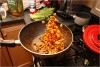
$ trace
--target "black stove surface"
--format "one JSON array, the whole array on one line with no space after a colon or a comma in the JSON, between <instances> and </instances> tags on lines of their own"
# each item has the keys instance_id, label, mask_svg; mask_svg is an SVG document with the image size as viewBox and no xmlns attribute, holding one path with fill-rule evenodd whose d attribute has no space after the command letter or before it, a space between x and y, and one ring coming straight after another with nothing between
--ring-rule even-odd
<instances>
[{"instance_id":1,"label":"black stove surface","mask_svg":"<svg viewBox=\"0 0 100 67\"><path fill-rule=\"evenodd\" d=\"M83 31L82 33L82 27L74 24L75 25L69 25L68 27L72 30L74 37L74 41L72 45L69 49L69 50L64 53L60 56L52 58L36 58L35 56L34 64L35 62L34 66L39 66L43 67L46 66L44 67L53 66L67 66L65 67L69 66L67 67L72 66L70 67L75 66L75 67L78 66L86 67L90 66L99 67L99 56L100 55L96 54L89 49L87 47L83 41L82 36Z\"/></svg>"}]
</instances>

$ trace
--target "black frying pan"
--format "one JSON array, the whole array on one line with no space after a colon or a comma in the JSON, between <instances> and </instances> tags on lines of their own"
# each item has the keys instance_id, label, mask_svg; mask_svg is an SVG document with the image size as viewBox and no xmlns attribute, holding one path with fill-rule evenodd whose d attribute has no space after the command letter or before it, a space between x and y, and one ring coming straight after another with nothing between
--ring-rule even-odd
<instances>
[{"instance_id":1,"label":"black frying pan","mask_svg":"<svg viewBox=\"0 0 100 67\"><path fill-rule=\"evenodd\" d=\"M64 43L65 47L64 46L65 49L56 53L52 54L42 54L38 53L34 47L33 48L32 42L35 41L37 43L41 42L39 40L39 36L45 33L46 28L46 24L48 23L41 24L43 23L41 21L37 21L29 24L28 24L20 30L19 35L19 40L14 40L16 41L12 40L1 40L0 43L1 41L1 46L10 46L8 45L13 46L15 44L20 43L23 48L32 53L33 53L34 56L42 57L46 57L44 58L48 57L52 57L62 53L68 49L72 44L73 40L73 35L71 31L67 26L63 25L63 27L60 27L60 23L57 23L57 25L61 31L64 36L64 41L65 45Z\"/></svg>"}]
</instances>

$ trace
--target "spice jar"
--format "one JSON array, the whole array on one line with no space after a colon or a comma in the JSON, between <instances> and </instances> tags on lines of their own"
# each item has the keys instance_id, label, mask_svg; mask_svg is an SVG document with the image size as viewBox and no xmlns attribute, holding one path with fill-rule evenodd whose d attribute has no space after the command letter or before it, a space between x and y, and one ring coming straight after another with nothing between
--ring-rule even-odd
<instances>
[{"instance_id":1,"label":"spice jar","mask_svg":"<svg viewBox=\"0 0 100 67\"><path fill-rule=\"evenodd\" d=\"M22 0L7 0L9 10L7 11L12 15L17 17L22 16L23 16L24 13L23 8L23 4Z\"/></svg>"},{"instance_id":2,"label":"spice jar","mask_svg":"<svg viewBox=\"0 0 100 67\"><path fill-rule=\"evenodd\" d=\"M36 3L35 5L36 0L29 0L30 10L30 14L32 14L36 13Z\"/></svg>"}]
</instances>

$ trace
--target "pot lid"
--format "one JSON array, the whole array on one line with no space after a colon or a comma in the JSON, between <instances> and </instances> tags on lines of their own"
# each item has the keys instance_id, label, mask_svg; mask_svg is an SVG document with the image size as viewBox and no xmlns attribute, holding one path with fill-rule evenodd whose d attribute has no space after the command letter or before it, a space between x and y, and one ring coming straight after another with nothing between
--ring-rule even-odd
<instances>
[{"instance_id":1,"label":"pot lid","mask_svg":"<svg viewBox=\"0 0 100 67\"><path fill-rule=\"evenodd\" d=\"M100 25L92 25L88 26L85 30L83 34L83 38L87 46L93 51L99 54L100 54Z\"/></svg>"}]
</instances>

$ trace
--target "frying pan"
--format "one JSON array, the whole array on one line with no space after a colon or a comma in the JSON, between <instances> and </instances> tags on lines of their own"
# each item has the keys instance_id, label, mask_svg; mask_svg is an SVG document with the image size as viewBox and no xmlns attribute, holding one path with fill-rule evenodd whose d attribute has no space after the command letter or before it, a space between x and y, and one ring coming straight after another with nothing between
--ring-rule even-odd
<instances>
[{"instance_id":1,"label":"frying pan","mask_svg":"<svg viewBox=\"0 0 100 67\"><path fill-rule=\"evenodd\" d=\"M20 30L18 37L19 40L14 40L16 41L12 40L1 40L0 43L1 41L1 46L10 46L8 45L12 46L16 46L13 44L17 44L20 43L23 48L28 51L32 53L34 56L39 57L47 58L55 56L57 56L57 55L62 53L66 51L72 44L73 40L73 36L72 32L68 27L63 24L62 23L63 26L64 27L60 27L60 25L61 23L57 23L58 28L59 28L64 36L64 50L58 52L53 54L41 54L37 52L32 43L33 41L37 43L41 42L39 40L39 36L45 33L46 29L46 26L47 22L43 24L42 25L41 21L35 21L37 22L30 23L28 24Z\"/></svg>"}]
</instances>

